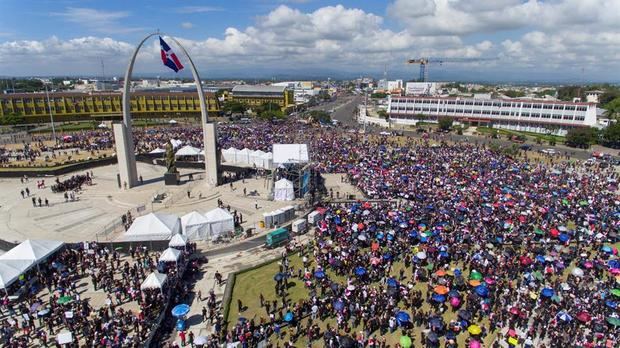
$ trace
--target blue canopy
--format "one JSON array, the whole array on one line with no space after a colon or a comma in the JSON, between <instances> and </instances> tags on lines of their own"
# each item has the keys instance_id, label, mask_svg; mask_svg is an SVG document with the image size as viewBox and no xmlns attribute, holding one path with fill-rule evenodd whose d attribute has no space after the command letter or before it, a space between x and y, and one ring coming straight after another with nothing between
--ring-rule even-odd
<instances>
[{"instance_id":1,"label":"blue canopy","mask_svg":"<svg viewBox=\"0 0 620 348\"><path fill-rule=\"evenodd\" d=\"M325 277L325 273L322 271L316 271L314 274L314 276L318 279L323 279Z\"/></svg>"},{"instance_id":2,"label":"blue canopy","mask_svg":"<svg viewBox=\"0 0 620 348\"><path fill-rule=\"evenodd\" d=\"M387 286L393 288L398 287L398 281L397 283L396 279L392 278L388 278L387 282Z\"/></svg>"},{"instance_id":3,"label":"blue canopy","mask_svg":"<svg viewBox=\"0 0 620 348\"><path fill-rule=\"evenodd\" d=\"M410 316L407 312L403 311L399 311L396 316L396 319L401 323L405 323L410 321Z\"/></svg>"},{"instance_id":4,"label":"blue canopy","mask_svg":"<svg viewBox=\"0 0 620 348\"><path fill-rule=\"evenodd\" d=\"M333 304L335 310L339 311L343 310L344 306L344 303L340 300L335 300Z\"/></svg>"},{"instance_id":5,"label":"blue canopy","mask_svg":"<svg viewBox=\"0 0 620 348\"><path fill-rule=\"evenodd\" d=\"M554 290L550 288L543 288L541 292L541 295L544 297L550 298L551 297L554 295Z\"/></svg>"},{"instance_id":6,"label":"blue canopy","mask_svg":"<svg viewBox=\"0 0 620 348\"><path fill-rule=\"evenodd\" d=\"M366 274L366 269L360 266L359 266L355 268L355 274L358 276L362 276Z\"/></svg>"},{"instance_id":7,"label":"blue canopy","mask_svg":"<svg viewBox=\"0 0 620 348\"><path fill-rule=\"evenodd\" d=\"M435 293L432 297L432 300L438 303L442 303L445 302L446 298L444 295L436 294Z\"/></svg>"},{"instance_id":8,"label":"blue canopy","mask_svg":"<svg viewBox=\"0 0 620 348\"><path fill-rule=\"evenodd\" d=\"M536 261L537 261L541 263L544 263L545 261L545 257L542 255L538 255L535 257Z\"/></svg>"},{"instance_id":9,"label":"blue canopy","mask_svg":"<svg viewBox=\"0 0 620 348\"><path fill-rule=\"evenodd\" d=\"M475 287L475 292L481 297L487 297L489 294L489 290L486 286L482 285L480 285Z\"/></svg>"},{"instance_id":10,"label":"blue canopy","mask_svg":"<svg viewBox=\"0 0 620 348\"><path fill-rule=\"evenodd\" d=\"M287 312L284 317L284 321L289 322L293 321L294 317L292 313L291 312Z\"/></svg>"},{"instance_id":11,"label":"blue canopy","mask_svg":"<svg viewBox=\"0 0 620 348\"><path fill-rule=\"evenodd\" d=\"M614 309L616 309L618 307L618 303L611 300L607 300L605 303L607 307Z\"/></svg>"},{"instance_id":12,"label":"blue canopy","mask_svg":"<svg viewBox=\"0 0 620 348\"><path fill-rule=\"evenodd\" d=\"M186 304L179 304L172 309L171 313L173 317L182 317L189 313L190 309L190 306Z\"/></svg>"}]
</instances>

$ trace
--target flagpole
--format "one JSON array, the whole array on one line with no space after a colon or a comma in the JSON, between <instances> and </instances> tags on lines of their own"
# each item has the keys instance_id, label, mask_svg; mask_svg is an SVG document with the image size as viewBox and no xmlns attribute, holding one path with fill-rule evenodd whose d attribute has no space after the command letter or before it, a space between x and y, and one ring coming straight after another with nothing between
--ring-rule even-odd
<instances>
[{"instance_id":1,"label":"flagpole","mask_svg":"<svg viewBox=\"0 0 620 348\"><path fill-rule=\"evenodd\" d=\"M55 129L53 116L51 107L50 102L49 94L47 86L47 84L44 84L45 88L46 95L48 108L50 117L52 132L53 138L55 142L57 141Z\"/></svg>"}]
</instances>

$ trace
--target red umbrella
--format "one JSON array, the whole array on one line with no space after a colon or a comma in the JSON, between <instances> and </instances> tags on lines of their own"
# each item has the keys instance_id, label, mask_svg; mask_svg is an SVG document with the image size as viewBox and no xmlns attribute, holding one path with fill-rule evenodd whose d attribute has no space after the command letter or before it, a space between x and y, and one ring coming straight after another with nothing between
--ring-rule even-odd
<instances>
[{"instance_id":1,"label":"red umbrella","mask_svg":"<svg viewBox=\"0 0 620 348\"><path fill-rule=\"evenodd\" d=\"M554 237L558 237L559 235L559 230L555 228L553 228L550 230L550 234Z\"/></svg>"},{"instance_id":2,"label":"red umbrella","mask_svg":"<svg viewBox=\"0 0 620 348\"><path fill-rule=\"evenodd\" d=\"M594 267L594 265L591 261L587 261L584 263L584 267L587 269L590 269Z\"/></svg>"},{"instance_id":3,"label":"red umbrella","mask_svg":"<svg viewBox=\"0 0 620 348\"><path fill-rule=\"evenodd\" d=\"M518 308L516 307L511 307L509 311L510 313L514 315L518 315L520 312Z\"/></svg>"},{"instance_id":4,"label":"red umbrella","mask_svg":"<svg viewBox=\"0 0 620 348\"><path fill-rule=\"evenodd\" d=\"M576 318L580 321L584 323L589 322L592 318L591 316L588 312L584 311L580 311L576 316Z\"/></svg>"},{"instance_id":5,"label":"red umbrella","mask_svg":"<svg viewBox=\"0 0 620 348\"><path fill-rule=\"evenodd\" d=\"M530 265L532 263L532 259L529 257L524 255L520 257L520 261L521 265L526 266Z\"/></svg>"}]
</instances>

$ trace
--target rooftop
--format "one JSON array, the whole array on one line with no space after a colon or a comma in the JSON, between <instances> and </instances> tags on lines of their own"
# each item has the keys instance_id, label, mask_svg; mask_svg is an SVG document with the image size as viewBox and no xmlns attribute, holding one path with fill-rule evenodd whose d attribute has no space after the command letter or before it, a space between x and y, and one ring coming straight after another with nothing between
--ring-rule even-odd
<instances>
[{"instance_id":1,"label":"rooftop","mask_svg":"<svg viewBox=\"0 0 620 348\"><path fill-rule=\"evenodd\" d=\"M233 94L236 92L242 92L246 93L259 92L266 93L264 92L279 93L283 93L287 87L283 86L261 85L235 85L232 90Z\"/></svg>"}]
</instances>

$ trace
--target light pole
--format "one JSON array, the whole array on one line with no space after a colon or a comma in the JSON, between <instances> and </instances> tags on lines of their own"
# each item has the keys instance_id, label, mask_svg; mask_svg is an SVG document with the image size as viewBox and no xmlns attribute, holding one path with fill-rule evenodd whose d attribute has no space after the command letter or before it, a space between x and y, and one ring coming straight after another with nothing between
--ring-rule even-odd
<instances>
[{"instance_id":1,"label":"light pole","mask_svg":"<svg viewBox=\"0 0 620 348\"><path fill-rule=\"evenodd\" d=\"M53 116L50 101L49 94L47 86L47 84L44 84L45 88L46 95L48 108L49 112L52 130L52 133L55 144L57 140L56 135L55 129Z\"/></svg>"}]
</instances>

